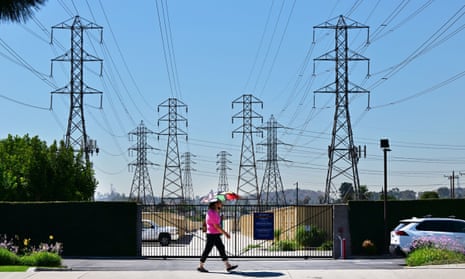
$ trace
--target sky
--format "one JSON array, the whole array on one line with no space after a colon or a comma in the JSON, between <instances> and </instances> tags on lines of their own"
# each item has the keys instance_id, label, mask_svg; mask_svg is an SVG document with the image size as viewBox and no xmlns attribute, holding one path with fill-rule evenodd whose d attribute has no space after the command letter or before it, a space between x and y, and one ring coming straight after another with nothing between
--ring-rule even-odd
<instances>
[{"instance_id":1,"label":"sky","mask_svg":"<svg viewBox=\"0 0 465 279\"><path fill-rule=\"evenodd\" d=\"M432 1L364 0L253 0L218 1L214 0L146 0L137 2L117 0L49 0L25 23L0 23L0 138L5 138L8 134L38 136L48 144L64 139L69 115L69 95L50 93L70 83L69 63L50 60L65 53L70 47L70 30L54 28L51 45L51 27L64 23L70 24L76 15L103 28L102 41L98 29L87 30L83 40L86 53L103 59L103 73L99 62L85 63L84 80L88 86L103 92L101 109L99 95L85 95L84 100L85 123L88 136L97 141L100 152L91 157L98 182L97 192L106 193L113 191L129 194L135 170L128 166L137 159L129 149L137 143L127 135L142 122L151 132L146 140L152 149L148 151L150 181L155 195L161 196L167 136L155 134L168 128L166 121L159 121L168 111L160 105L170 98L176 98L187 106L187 111L178 112L188 120L177 124L188 136L178 137L179 154L192 153L191 176L194 194L201 196L218 187L217 154L222 150L230 153L227 177L230 190L236 190L241 148L241 135L231 133L241 125L240 120L231 118L242 109L231 102L245 94L251 94L263 103L252 108L263 117L263 125L257 118L254 126L262 126L273 116L282 127L278 129L279 169L284 189L294 188L324 191L328 166L328 155L335 110L335 94L317 94L313 92L335 81L335 62L314 60L335 48L335 29L314 28L326 23L335 24L340 15L369 28L348 29L348 47L369 60L349 63L349 80L370 92L350 94L350 117L355 146L366 146L366 154L358 162L360 185L366 185L370 191L381 191L384 184L383 151L379 145L380 139L388 138L391 151L387 153L388 186L402 190L427 191L449 186L454 171L456 188L465 177L465 140L464 117L465 58L462 51L465 41L465 5L461 0ZM254 136L259 188L263 179L266 137Z\"/></svg>"}]
</instances>

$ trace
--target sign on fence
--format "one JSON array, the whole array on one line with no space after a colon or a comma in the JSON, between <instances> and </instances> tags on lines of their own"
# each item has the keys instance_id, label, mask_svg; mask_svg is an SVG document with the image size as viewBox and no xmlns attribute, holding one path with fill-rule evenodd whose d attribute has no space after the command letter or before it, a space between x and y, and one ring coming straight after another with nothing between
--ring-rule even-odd
<instances>
[{"instance_id":1,"label":"sign on fence","mask_svg":"<svg viewBox=\"0 0 465 279\"><path fill-rule=\"evenodd\" d=\"M273 240L274 238L274 213L270 212L255 212L253 221L254 225L254 240Z\"/></svg>"}]
</instances>

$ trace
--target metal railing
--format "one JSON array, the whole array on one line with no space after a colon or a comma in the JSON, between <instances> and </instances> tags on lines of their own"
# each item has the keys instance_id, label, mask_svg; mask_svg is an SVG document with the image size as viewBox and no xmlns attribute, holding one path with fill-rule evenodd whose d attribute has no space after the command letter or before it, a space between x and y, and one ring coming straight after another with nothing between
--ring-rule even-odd
<instances>
[{"instance_id":1,"label":"metal railing","mask_svg":"<svg viewBox=\"0 0 465 279\"><path fill-rule=\"evenodd\" d=\"M223 227L231 235L230 239L223 238L227 254L231 257L295 257L311 258L318 257L333 257L333 209L332 205L310 206L288 206L284 207L271 206L231 205L224 204L222 208ZM164 227L168 226L177 228L179 235L178 240L171 240L169 244L158 241L142 241L141 256L170 258L179 257L200 257L206 241L206 236L201 228L207 209L207 205L143 205L142 210L142 219L150 220L159 226ZM272 235L268 240L257 239L257 221L253 213L268 213L264 216L271 216L272 228L267 228ZM220 257L214 248L210 257Z\"/></svg>"}]
</instances>

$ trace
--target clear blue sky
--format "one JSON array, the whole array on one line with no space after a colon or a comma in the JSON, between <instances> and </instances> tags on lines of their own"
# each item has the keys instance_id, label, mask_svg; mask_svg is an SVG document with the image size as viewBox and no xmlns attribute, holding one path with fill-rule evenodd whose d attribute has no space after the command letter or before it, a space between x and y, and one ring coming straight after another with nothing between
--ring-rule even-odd
<instances>
[{"instance_id":1,"label":"clear blue sky","mask_svg":"<svg viewBox=\"0 0 465 279\"><path fill-rule=\"evenodd\" d=\"M349 31L349 47L370 59L370 77L366 80L367 62L350 63L350 81L369 90L371 110L367 110L368 94L351 95L350 111L355 144L367 147L367 157L359 160L360 185L367 185L370 191L380 191L383 184L383 154L379 146L380 138L389 138L391 146L388 166L390 187L423 191L449 185L449 180L444 176L465 171L464 86L465 7L462 0L437 1L365 1L244 0L228 1L207 0L137 1L107 0L50 0L25 24L1 23L0 28L0 138L8 135L37 135L48 143L64 138L69 111L67 95L53 95L53 111L48 110L52 91L66 85L69 79L69 64L54 62L53 78L49 77L51 59L64 53L70 46L70 31L57 29L54 33L55 44L49 45L51 27L78 15L103 27L103 45L98 44L98 32L92 31L85 37L86 51L103 59L104 74L100 78L98 63L86 63L85 80L87 85L103 91L103 109L99 111L99 97L85 96L85 116L88 135L97 141L101 152L92 158L99 183L97 191L104 193L112 189L128 195L133 177L127 166L137 158L129 156L128 149L136 141L129 141L128 135L142 120L148 128L155 132L166 129L166 122L156 123L166 110L157 111L157 106L170 97L176 97L188 105L188 127L181 126L189 134L189 141L179 138L180 154L188 151L195 155L192 174L195 195L202 195L218 187L217 155L222 149L231 153L228 177L230 189L236 190L241 141L241 136L231 137L232 131L241 125L238 120L232 123L231 118L241 108L231 108L232 101L244 94L252 94L263 101L263 108L254 107L266 123L272 114L281 125L289 127L278 131L279 140L288 144L279 146L277 155L291 162L280 162L279 168L285 188L294 188L297 181L300 188L324 191L328 162L327 147L330 143L334 111L334 94L313 94L318 89L334 81L334 62L316 62L313 77L313 59L334 48L334 31L317 29L313 45L313 27L343 15L370 27L370 44L365 46L366 30ZM148 139L150 145L161 150L149 153L149 160L161 166L149 168L154 195L160 195L167 138L153 136ZM173 84L173 74L168 75L163 48L164 41L175 59L167 67L177 73ZM171 40L162 40L159 22L169 22ZM256 159L265 159L264 147L257 147ZM259 187L265 165L258 163ZM264 142L264 138L254 138L255 143ZM163 17L162 5L169 16Z\"/></svg>"}]
</instances>

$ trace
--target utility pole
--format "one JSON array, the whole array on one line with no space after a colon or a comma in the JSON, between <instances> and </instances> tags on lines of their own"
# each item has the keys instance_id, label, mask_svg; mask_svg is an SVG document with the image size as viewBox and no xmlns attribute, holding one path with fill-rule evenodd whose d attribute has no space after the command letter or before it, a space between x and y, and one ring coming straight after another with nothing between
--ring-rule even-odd
<instances>
[{"instance_id":1,"label":"utility pole","mask_svg":"<svg viewBox=\"0 0 465 279\"><path fill-rule=\"evenodd\" d=\"M231 162L228 158L228 157L233 156L231 154L226 151L222 151L217 154L218 159L216 163L220 166L217 167L217 171L219 171L219 173L218 192L222 192L222 191L226 192L229 191L229 186L227 174L227 170L231 170L232 169L228 167L228 163L232 163Z\"/></svg>"},{"instance_id":2,"label":"utility pole","mask_svg":"<svg viewBox=\"0 0 465 279\"><path fill-rule=\"evenodd\" d=\"M185 195L185 200L190 204L194 202L194 198L195 198L193 189L193 185L192 180L191 171L196 171L196 169L192 168L192 164L196 164L195 163L192 159L195 155L189 152L186 152L181 155L182 161L182 169L183 178L182 182Z\"/></svg>"},{"instance_id":3,"label":"utility pole","mask_svg":"<svg viewBox=\"0 0 465 279\"><path fill-rule=\"evenodd\" d=\"M256 168L256 164L253 140L253 134L259 133L257 134L263 135L262 131L257 128L253 125L253 119L259 119L263 123L263 117L253 110L253 104L259 104L263 109L263 102L257 98L250 94L245 94L231 102L233 110L235 104L241 104L243 109L232 117L232 123L234 123L234 119L241 119L243 124L232 132L232 137L237 133L242 134L242 141L237 189L237 194L241 196L241 200L245 200L247 202L251 201L256 202L259 206L260 202L260 196Z\"/></svg>"},{"instance_id":4,"label":"utility pole","mask_svg":"<svg viewBox=\"0 0 465 279\"><path fill-rule=\"evenodd\" d=\"M130 156L132 152L136 152L136 160L128 165L131 168L135 168L134 175L129 196L129 200L134 200L143 204L155 204L154 195L148 169L149 165L159 166L151 162L147 158L147 151L156 149L147 144L147 135L155 133L146 128L142 120L138 127L132 131L128 133L130 142L132 141L134 136L137 138L136 145L129 148Z\"/></svg>"},{"instance_id":5,"label":"utility pole","mask_svg":"<svg viewBox=\"0 0 465 279\"><path fill-rule=\"evenodd\" d=\"M380 142L380 147L382 148L384 156L384 193L383 197L384 217L384 238L385 244L384 242L385 251L388 251L389 235L388 219L387 198L388 194L387 169L387 154L390 150L391 151L388 139L381 139Z\"/></svg>"},{"instance_id":6,"label":"utility pole","mask_svg":"<svg viewBox=\"0 0 465 279\"><path fill-rule=\"evenodd\" d=\"M316 93L331 93L335 94L335 109L331 143L328 147L328 154L329 158L324 203L330 203L330 193L332 188L337 189L335 181L338 178L348 179L352 180L355 194L355 199L359 199L359 187L358 162L362 152L360 147L357 148L354 144L349 108L349 93L369 93L369 91L361 87L354 84L349 81L349 61L368 61L368 59L361 55L350 50L348 46L348 31L351 29L368 29L368 27L361 24L341 15L337 19L337 23L326 22L314 27L314 33L313 37L315 38L315 29L335 29L335 49L322 55L313 61L335 61L335 81L313 92ZM341 184L348 181L341 180L339 184Z\"/></svg>"},{"instance_id":7,"label":"utility pole","mask_svg":"<svg viewBox=\"0 0 465 279\"><path fill-rule=\"evenodd\" d=\"M102 106L102 97L103 93L86 85L84 81L84 62L101 62L100 73L101 76L102 70L103 60L84 51L84 31L89 30L96 30L100 31L100 42L102 42L102 36L103 28L76 15L74 18L59 24L52 27L51 38L51 43L53 43L53 33L54 29L67 29L71 30L71 49L64 54L53 59L51 65L51 72L53 76L53 61L70 62L70 81L68 85L51 92L51 108L53 103L53 94L66 94L70 96L70 108L67 129L65 139L66 146L73 148L75 153L82 152L87 163L90 163L90 157L94 152L98 154L99 150L97 146L96 141L89 138L86 131L84 112L84 95L89 94L96 94L100 95L100 109Z\"/></svg>"},{"instance_id":8,"label":"utility pole","mask_svg":"<svg viewBox=\"0 0 465 279\"><path fill-rule=\"evenodd\" d=\"M275 205L287 205L281 176L278 165L278 160L284 160L278 157L277 148L278 144L282 144L277 137L277 128L284 128L284 126L280 125L275 119L273 115L271 115L270 120L262 127L260 129L266 130L267 137L266 138L266 143L262 143L259 145L265 145L267 150L265 162L266 162L266 166L262 182L260 195L264 205L272 204Z\"/></svg>"},{"instance_id":9,"label":"utility pole","mask_svg":"<svg viewBox=\"0 0 465 279\"><path fill-rule=\"evenodd\" d=\"M450 197L451 199L455 199L455 180L459 178L459 176L455 174L455 171L452 171L452 175L449 176L445 175L443 176L449 179L450 183ZM462 175L462 173L459 174Z\"/></svg>"},{"instance_id":10,"label":"utility pole","mask_svg":"<svg viewBox=\"0 0 465 279\"><path fill-rule=\"evenodd\" d=\"M187 105L175 98L169 98L158 106L158 113L161 108L167 108L169 111L158 120L158 126L160 125L160 121L164 121L168 122L168 127L160 132L158 135L158 140L160 135L164 135L168 136L164 170L162 194L161 198L163 203L176 204L184 203L185 199L185 193L183 188L178 141L178 136L184 135L187 142L187 133L178 127L178 122L185 122L187 128L187 119L181 115L179 109L184 108L187 114Z\"/></svg>"}]
</instances>

